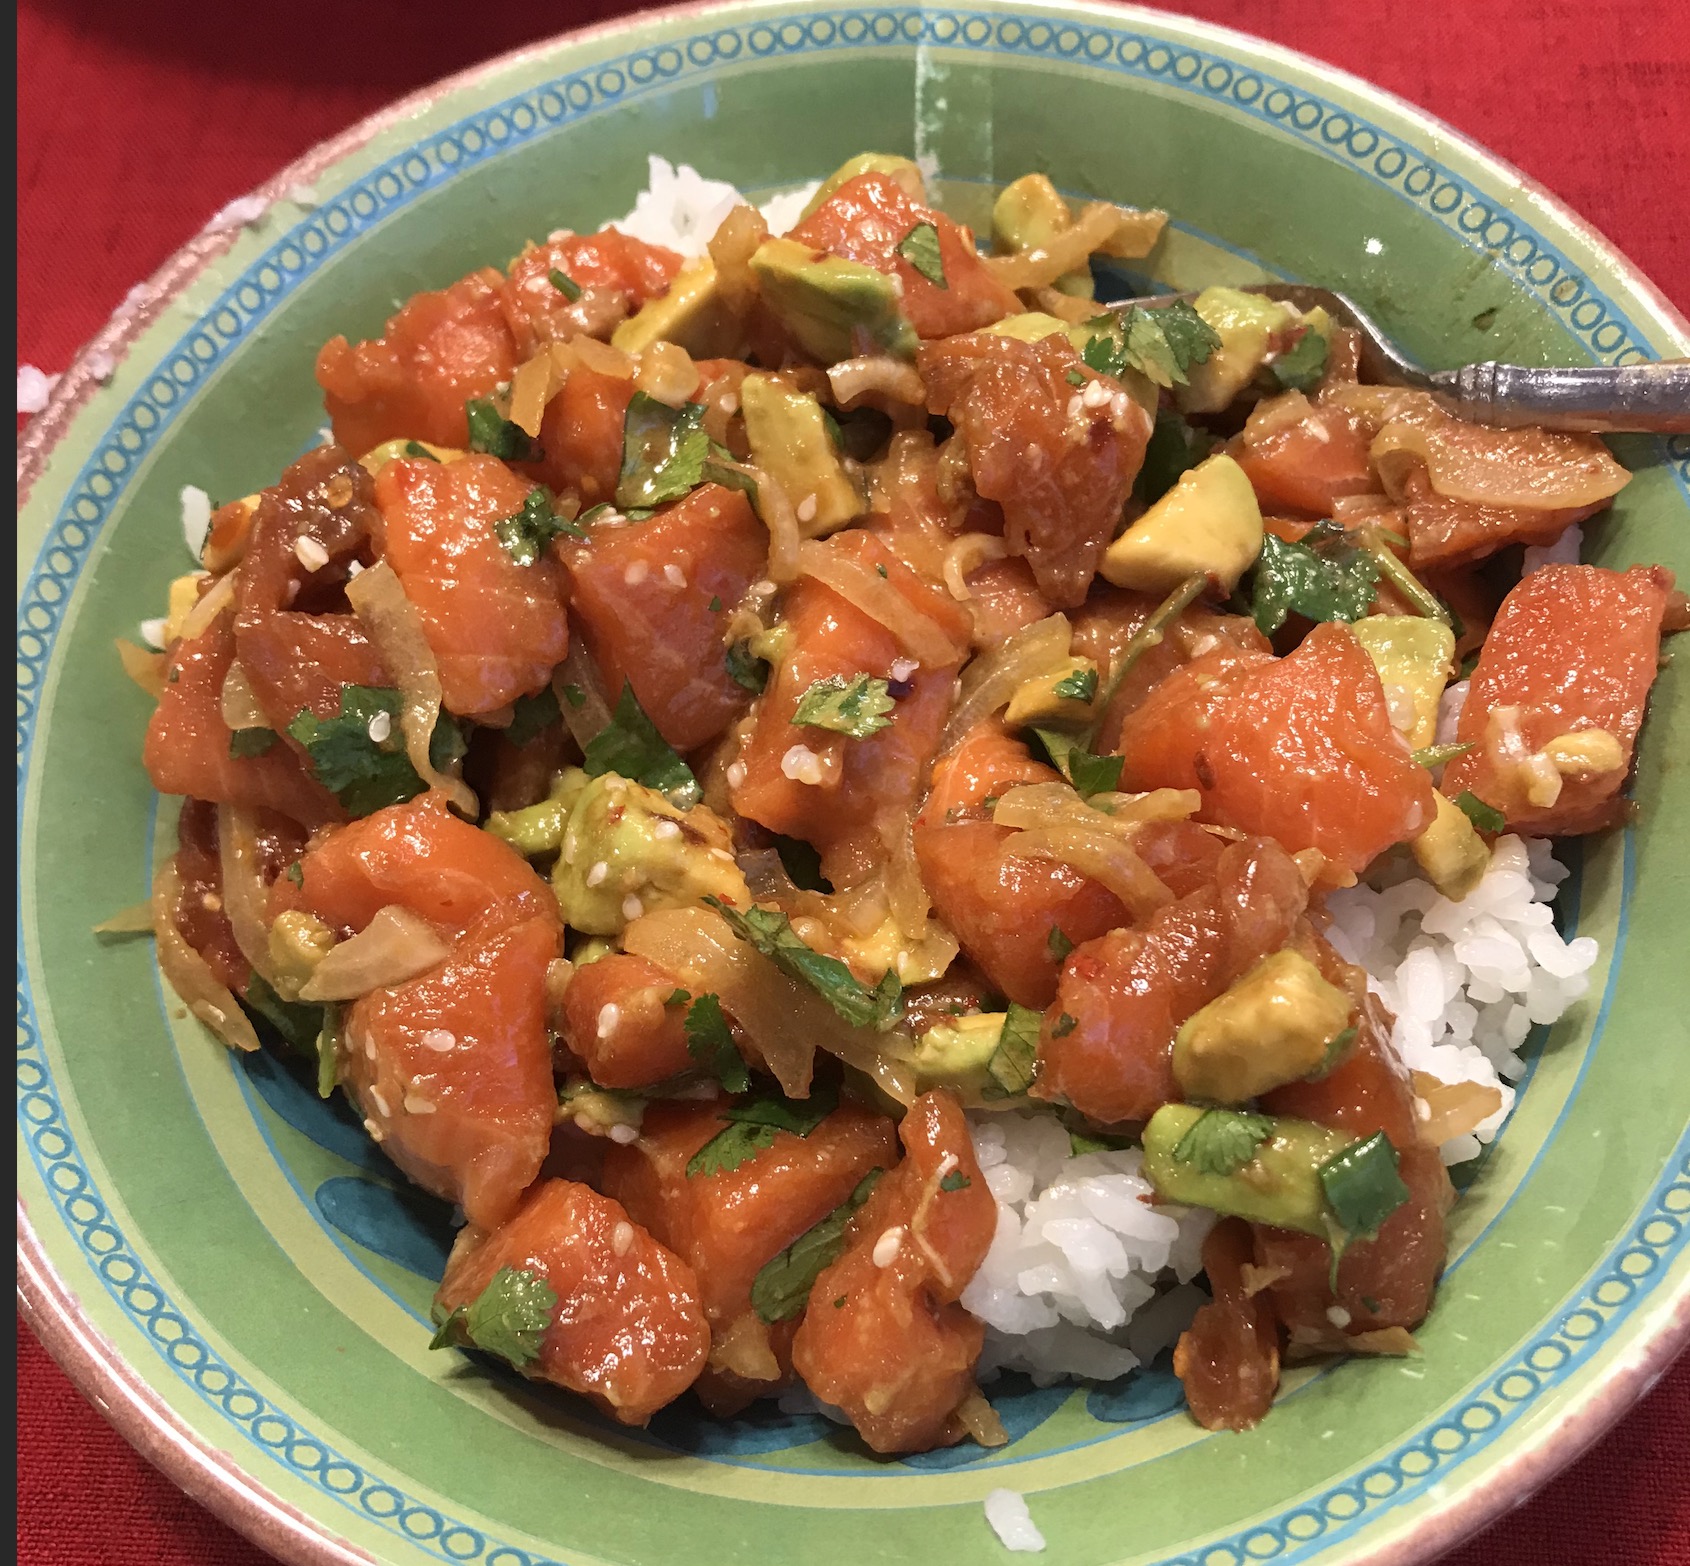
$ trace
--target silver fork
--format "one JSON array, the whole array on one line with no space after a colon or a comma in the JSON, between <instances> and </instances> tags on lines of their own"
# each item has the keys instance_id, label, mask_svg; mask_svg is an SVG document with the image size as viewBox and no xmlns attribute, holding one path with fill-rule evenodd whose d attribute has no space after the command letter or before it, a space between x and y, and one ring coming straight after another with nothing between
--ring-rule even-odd
<instances>
[{"instance_id":1,"label":"silver fork","mask_svg":"<svg viewBox=\"0 0 1690 1566\"><path fill-rule=\"evenodd\" d=\"M1360 372L1365 381L1433 392L1456 417L1505 428L1532 425L1559 430L1618 432L1690 433L1690 360L1669 360L1620 366L1528 367L1487 361L1442 371L1427 371L1406 357L1350 297L1324 288L1271 282L1242 289L1307 310L1322 306L1337 322L1355 328L1361 341ZM1174 294L1121 302L1115 308L1130 304L1157 305L1196 298L1195 294Z\"/></svg>"}]
</instances>

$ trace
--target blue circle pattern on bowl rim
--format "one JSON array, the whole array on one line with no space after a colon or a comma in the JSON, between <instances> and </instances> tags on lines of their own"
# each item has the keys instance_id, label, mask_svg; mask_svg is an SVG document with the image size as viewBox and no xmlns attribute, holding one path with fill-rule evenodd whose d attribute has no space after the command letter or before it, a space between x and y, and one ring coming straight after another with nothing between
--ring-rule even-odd
<instances>
[{"instance_id":1,"label":"blue circle pattern on bowl rim","mask_svg":"<svg viewBox=\"0 0 1690 1566\"><path fill-rule=\"evenodd\" d=\"M190 329L125 408L72 486L28 578L19 609L17 727L19 847L38 698L65 605L102 525L133 470L196 387L296 283L383 216L468 167L549 129L693 79L721 64L835 49L902 49L914 44L1061 61L1160 83L1238 110L1340 160L1414 204L1552 308L1564 328L1600 361L1624 364L1648 357L1627 317L1521 217L1502 211L1458 176L1353 111L1218 54L1117 27L925 7L919 10L832 11L713 28L683 42L640 50L540 85L431 134L310 213L265 252ZM20 1131L57 1210L111 1296L175 1372L247 1440L308 1484L440 1559L498 1566L557 1566L415 1501L311 1435L217 1356L134 1254L102 1202L64 1119L38 1034L21 936L18 951L18 1116ZM1239 1566L1253 1560L1303 1561L1447 1477L1453 1466L1482 1449L1611 1337L1685 1245L1690 1209L1690 1141L1686 1135L1639 1216L1551 1326L1488 1376L1480 1388L1386 1458L1274 1518L1165 1560L1162 1566ZM1690 499L1690 437L1665 442L1674 478Z\"/></svg>"}]
</instances>

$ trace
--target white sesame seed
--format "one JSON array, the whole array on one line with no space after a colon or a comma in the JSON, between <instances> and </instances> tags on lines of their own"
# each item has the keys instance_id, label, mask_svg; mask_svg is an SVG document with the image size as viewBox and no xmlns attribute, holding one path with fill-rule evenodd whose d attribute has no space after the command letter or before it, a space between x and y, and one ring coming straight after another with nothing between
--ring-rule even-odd
<instances>
[{"instance_id":1,"label":"white sesame seed","mask_svg":"<svg viewBox=\"0 0 1690 1566\"><path fill-rule=\"evenodd\" d=\"M791 747L782 758L781 771L789 779L813 786L822 783L823 775L820 757L806 746L799 744Z\"/></svg>"},{"instance_id":2,"label":"white sesame seed","mask_svg":"<svg viewBox=\"0 0 1690 1566\"><path fill-rule=\"evenodd\" d=\"M363 1123L364 1127L373 1140L379 1143L384 1140L384 1133L381 1127L372 1119L366 1118Z\"/></svg>"},{"instance_id":3,"label":"white sesame seed","mask_svg":"<svg viewBox=\"0 0 1690 1566\"><path fill-rule=\"evenodd\" d=\"M1219 645L1220 639L1212 634L1205 634L1194 642L1191 647L1191 656L1194 658L1202 656L1212 650Z\"/></svg>"},{"instance_id":4,"label":"white sesame seed","mask_svg":"<svg viewBox=\"0 0 1690 1566\"><path fill-rule=\"evenodd\" d=\"M687 584L687 579L683 570L672 562L664 566L664 578L671 585L678 588L685 588Z\"/></svg>"},{"instance_id":5,"label":"white sesame seed","mask_svg":"<svg viewBox=\"0 0 1690 1566\"><path fill-rule=\"evenodd\" d=\"M620 1256L624 1255L633 1243L634 1235L633 1226L624 1220L616 1224L611 1233L611 1247L615 1255Z\"/></svg>"},{"instance_id":6,"label":"white sesame seed","mask_svg":"<svg viewBox=\"0 0 1690 1566\"><path fill-rule=\"evenodd\" d=\"M905 658L901 658L893 661L890 667L890 676L892 680L902 683L910 679L920 666L916 660Z\"/></svg>"},{"instance_id":7,"label":"white sesame seed","mask_svg":"<svg viewBox=\"0 0 1690 1566\"><path fill-rule=\"evenodd\" d=\"M442 1029L431 1029L422 1034L419 1041L422 1046L433 1051L443 1053L450 1052L456 1047L457 1041L456 1037L452 1032Z\"/></svg>"},{"instance_id":8,"label":"white sesame seed","mask_svg":"<svg viewBox=\"0 0 1690 1566\"><path fill-rule=\"evenodd\" d=\"M608 874L608 863L604 861L598 861L591 866L585 878L585 885L590 888L595 888L604 882Z\"/></svg>"},{"instance_id":9,"label":"white sesame seed","mask_svg":"<svg viewBox=\"0 0 1690 1566\"><path fill-rule=\"evenodd\" d=\"M808 523L814 520L818 509L818 500L816 494L812 493L805 496L795 507L795 514L798 521Z\"/></svg>"},{"instance_id":10,"label":"white sesame seed","mask_svg":"<svg viewBox=\"0 0 1690 1566\"><path fill-rule=\"evenodd\" d=\"M614 1002L604 1004L599 1013L596 1028L598 1038L602 1040L607 1039L613 1034L619 1024L621 1016L620 1007Z\"/></svg>"},{"instance_id":11,"label":"white sesame seed","mask_svg":"<svg viewBox=\"0 0 1690 1566\"><path fill-rule=\"evenodd\" d=\"M1076 393L1070 399L1066 409L1066 420L1071 423L1081 418L1084 406L1081 394Z\"/></svg>"},{"instance_id":12,"label":"white sesame seed","mask_svg":"<svg viewBox=\"0 0 1690 1566\"><path fill-rule=\"evenodd\" d=\"M377 1049L375 1040L372 1034L366 1034L364 1040L364 1053L369 1060L374 1061L377 1057Z\"/></svg>"},{"instance_id":13,"label":"white sesame seed","mask_svg":"<svg viewBox=\"0 0 1690 1566\"><path fill-rule=\"evenodd\" d=\"M771 596L776 592L775 584L769 579L758 579L749 590L750 594L757 597Z\"/></svg>"},{"instance_id":14,"label":"white sesame seed","mask_svg":"<svg viewBox=\"0 0 1690 1566\"><path fill-rule=\"evenodd\" d=\"M728 766L726 770L726 778L730 787L737 789L744 783L747 775L747 769L745 763L737 761Z\"/></svg>"},{"instance_id":15,"label":"white sesame seed","mask_svg":"<svg viewBox=\"0 0 1690 1566\"><path fill-rule=\"evenodd\" d=\"M207 891L201 895L200 900L203 908L212 913L220 912L224 904L221 896L215 891Z\"/></svg>"},{"instance_id":16,"label":"white sesame seed","mask_svg":"<svg viewBox=\"0 0 1690 1566\"><path fill-rule=\"evenodd\" d=\"M645 561L635 561L626 568L624 574L625 585L636 586L645 581L649 573L649 567Z\"/></svg>"},{"instance_id":17,"label":"white sesame seed","mask_svg":"<svg viewBox=\"0 0 1690 1566\"><path fill-rule=\"evenodd\" d=\"M1320 421L1311 421L1302 426L1303 430L1314 438L1323 443L1330 442L1332 438L1331 431Z\"/></svg>"},{"instance_id":18,"label":"white sesame seed","mask_svg":"<svg viewBox=\"0 0 1690 1566\"><path fill-rule=\"evenodd\" d=\"M293 553L308 572L316 572L329 563L330 556L320 543L310 537L302 536L295 540Z\"/></svg>"},{"instance_id":19,"label":"white sesame seed","mask_svg":"<svg viewBox=\"0 0 1690 1566\"><path fill-rule=\"evenodd\" d=\"M578 847L578 840L572 827L564 835L561 848L563 862L567 865L573 865Z\"/></svg>"},{"instance_id":20,"label":"white sesame seed","mask_svg":"<svg viewBox=\"0 0 1690 1566\"><path fill-rule=\"evenodd\" d=\"M672 840L681 837L682 829L679 823L671 819L661 818L654 823L652 831L655 838L662 840Z\"/></svg>"},{"instance_id":21,"label":"white sesame seed","mask_svg":"<svg viewBox=\"0 0 1690 1566\"><path fill-rule=\"evenodd\" d=\"M628 1145L638 1140L639 1132L635 1126L624 1123L618 1123L609 1127L608 1138L619 1145Z\"/></svg>"},{"instance_id":22,"label":"white sesame seed","mask_svg":"<svg viewBox=\"0 0 1690 1566\"><path fill-rule=\"evenodd\" d=\"M384 1118L391 1118L391 1111L386 1100L378 1088L372 1086L369 1091L369 1096L380 1116Z\"/></svg>"},{"instance_id":23,"label":"white sesame seed","mask_svg":"<svg viewBox=\"0 0 1690 1566\"><path fill-rule=\"evenodd\" d=\"M1103 380L1089 380L1080 394L1083 404L1086 408L1095 409L1107 404L1111 396L1110 388Z\"/></svg>"},{"instance_id":24,"label":"white sesame seed","mask_svg":"<svg viewBox=\"0 0 1690 1566\"><path fill-rule=\"evenodd\" d=\"M624 898L621 906L621 910L625 920L631 922L642 917L645 911L643 903L637 895L631 893Z\"/></svg>"},{"instance_id":25,"label":"white sesame seed","mask_svg":"<svg viewBox=\"0 0 1690 1566\"><path fill-rule=\"evenodd\" d=\"M872 1257L875 1266L883 1269L891 1265L899 1253L906 1232L904 1226L894 1226L883 1232L874 1246Z\"/></svg>"},{"instance_id":26,"label":"white sesame seed","mask_svg":"<svg viewBox=\"0 0 1690 1566\"><path fill-rule=\"evenodd\" d=\"M740 398L738 394L730 391L724 394L718 401L719 407L730 416L737 412L740 406Z\"/></svg>"},{"instance_id":27,"label":"white sesame seed","mask_svg":"<svg viewBox=\"0 0 1690 1566\"><path fill-rule=\"evenodd\" d=\"M392 730L392 717L388 712L382 711L377 713L370 719L367 730L370 740L379 745L390 738Z\"/></svg>"},{"instance_id":28,"label":"white sesame seed","mask_svg":"<svg viewBox=\"0 0 1690 1566\"><path fill-rule=\"evenodd\" d=\"M426 1115L436 1113L437 1105L432 1101L414 1093L406 1093L403 1102L403 1107L407 1113L415 1115Z\"/></svg>"},{"instance_id":29,"label":"white sesame seed","mask_svg":"<svg viewBox=\"0 0 1690 1566\"><path fill-rule=\"evenodd\" d=\"M1326 1310L1326 1316L1329 1322L1337 1329L1344 1330L1351 1324L1352 1318L1351 1313L1345 1308L1340 1305L1334 1305Z\"/></svg>"}]
</instances>

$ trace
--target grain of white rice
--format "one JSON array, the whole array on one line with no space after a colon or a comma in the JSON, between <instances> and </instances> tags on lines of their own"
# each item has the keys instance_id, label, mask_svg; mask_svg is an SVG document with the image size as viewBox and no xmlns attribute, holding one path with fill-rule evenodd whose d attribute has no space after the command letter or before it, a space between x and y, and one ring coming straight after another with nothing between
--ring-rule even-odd
<instances>
[{"instance_id":1,"label":"grain of white rice","mask_svg":"<svg viewBox=\"0 0 1690 1566\"><path fill-rule=\"evenodd\" d=\"M664 245L688 256L701 256L723 219L743 199L733 185L707 178L685 163L676 167L657 155L648 158L649 180L629 213L612 226L648 243ZM760 210L772 234L781 235L797 223L801 210L819 186L819 181L792 191L775 195Z\"/></svg>"},{"instance_id":2,"label":"grain of white rice","mask_svg":"<svg viewBox=\"0 0 1690 1566\"><path fill-rule=\"evenodd\" d=\"M999 1488L989 1491L983 1502L986 1519L1003 1545L1012 1552L1039 1552L1045 1549L1046 1541L1032 1520L1025 1497L1019 1492Z\"/></svg>"},{"instance_id":3,"label":"grain of white rice","mask_svg":"<svg viewBox=\"0 0 1690 1566\"><path fill-rule=\"evenodd\" d=\"M1576 523L1567 528L1563 534L1551 544L1546 546L1527 546L1524 551L1522 567L1522 577L1551 564L1579 564L1582 541L1582 528Z\"/></svg>"},{"instance_id":4,"label":"grain of white rice","mask_svg":"<svg viewBox=\"0 0 1690 1566\"><path fill-rule=\"evenodd\" d=\"M19 414L33 415L45 409L53 391L61 378L58 374L49 375L32 364L20 364L17 369L17 410Z\"/></svg>"},{"instance_id":5,"label":"grain of white rice","mask_svg":"<svg viewBox=\"0 0 1690 1566\"><path fill-rule=\"evenodd\" d=\"M180 491L181 522L184 540L191 555L198 561L201 557L210 528L212 509L210 498L206 491L190 484Z\"/></svg>"}]
</instances>

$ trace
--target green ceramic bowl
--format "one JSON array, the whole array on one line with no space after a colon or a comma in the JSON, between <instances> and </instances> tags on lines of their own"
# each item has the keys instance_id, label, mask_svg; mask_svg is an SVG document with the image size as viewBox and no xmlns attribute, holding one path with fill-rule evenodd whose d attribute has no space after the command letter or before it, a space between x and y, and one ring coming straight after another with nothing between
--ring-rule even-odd
<instances>
[{"instance_id":1,"label":"green ceramic bowl","mask_svg":"<svg viewBox=\"0 0 1690 1566\"><path fill-rule=\"evenodd\" d=\"M119 360L105 384L81 360L26 436L20 460L18 1110L20 1284L25 1310L56 1355L127 1436L193 1494L289 1561L654 1566L1000 1559L980 1502L996 1486L1027 1492L1052 1563L1420 1562L1477 1528L1578 1452L1662 1371L1690 1328L1690 1089L1681 985L1690 892L1690 680L1670 667L1657 687L1638 780L1639 824L1576 848L1567 917L1602 943L1590 999L1529 1049L1533 1070L1517 1111L1455 1212L1452 1263L1416 1362L1357 1362L1294 1378L1266 1425L1248 1436L1204 1434L1164 1373L1101 1389L998 1388L1010 1445L877 1462L815 1419L768 1414L720 1426L677 1407L640 1434L610 1427L577 1403L428 1352L424 1317L446 1234L439 1206L411 1195L353 1125L270 1059L237 1060L174 1012L144 941L102 946L89 927L143 895L173 828L137 761L148 707L120 675L112 651L187 564L177 519L182 485L230 498L269 483L323 422L310 366L328 335L374 333L399 297L508 256L535 231L591 227L627 208L654 151L760 193L821 175L864 146L937 155L952 209L977 217L994 183L1040 168L1068 191L1169 208L1176 220L1154 272L1177 286L1282 275L1346 288L1426 361L1588 362L1690 354L1690 330L1619 255L1522 177L1402 103L1310 61L1238 36L1145 11L985 0L970 9L841 9L780 3L665 13L510 56L397 106L276 178L262 222L203 235L134 298L93 348ZM1592 539L1600 563L1663 561L1690 575L1690 444L1618 441L1636 477ZM316 189L309 209L283 195L303 181Z\"/></svg>"}]
</instances>

